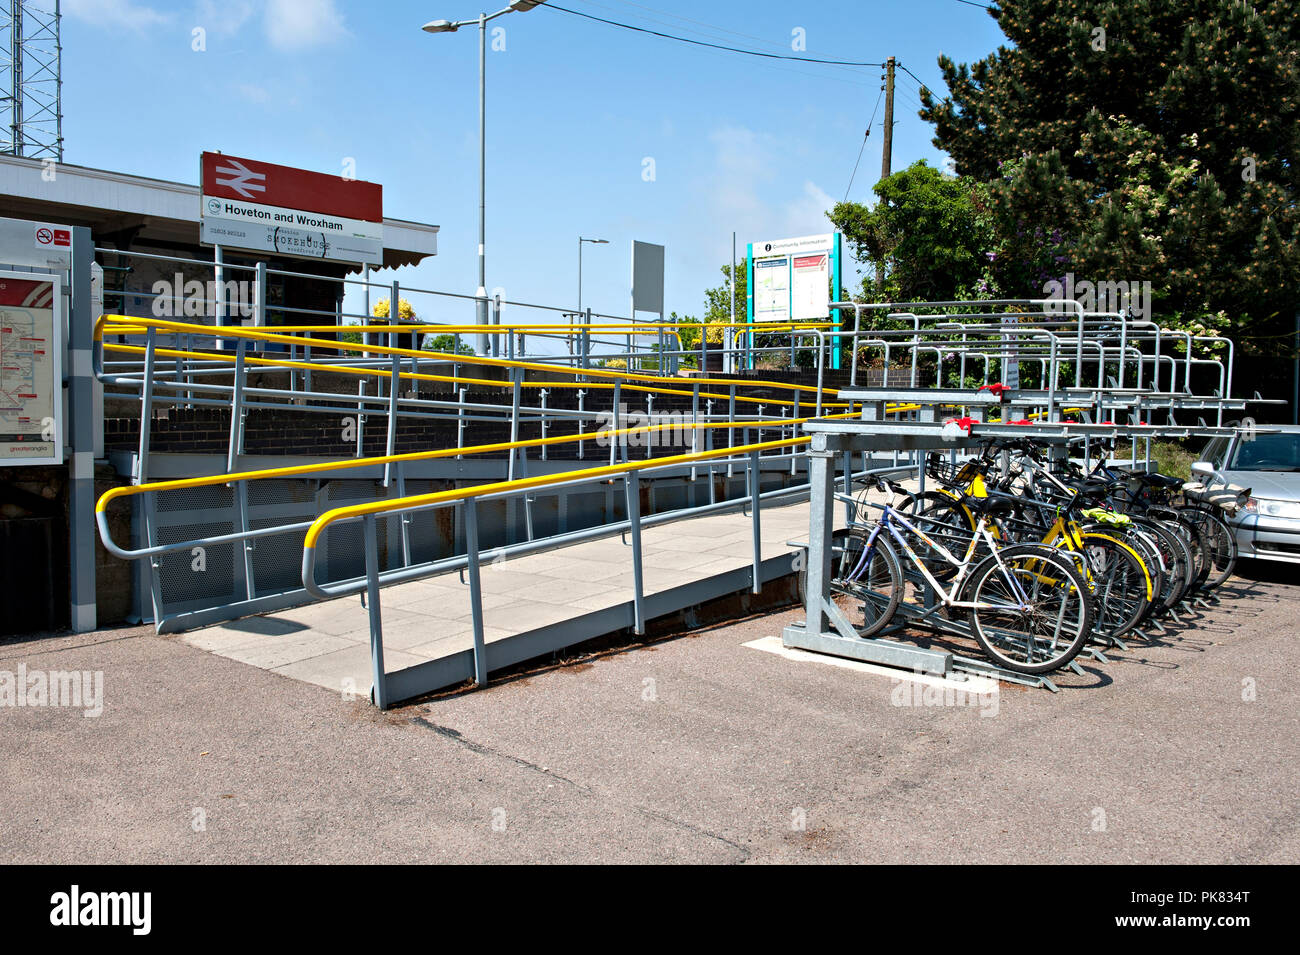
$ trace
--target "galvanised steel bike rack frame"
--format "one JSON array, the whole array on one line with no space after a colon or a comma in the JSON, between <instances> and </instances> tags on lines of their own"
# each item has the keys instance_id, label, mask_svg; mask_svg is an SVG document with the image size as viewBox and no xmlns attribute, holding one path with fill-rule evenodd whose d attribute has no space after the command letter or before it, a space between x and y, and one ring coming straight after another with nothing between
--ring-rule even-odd
<instances>
[{"instance_id":1,"label":"galvanised steel bike rack frame","mask_svg":"<svg viewBox=\"0 0 1300 955\"><path fill-rule=\"evenodd\" d=\"M988 438L1030 438L1061 451L1069 442L1084 438L1122 439L1135 435L1180 438L1196 435L1210 437L1234 433L1236 429L1133 426L1061 423L1018 425L975 422L953 435L951 426L935 421L897 422L864 416L862 420L813 420L802 426L812 439L807 452L809 461L810 519L806 567L805 620L785 627L782 637L785 646L946 678L966 673L1055 690L1055 684L1045 676L1033 676L1007 671L986 661L966 658L944 650L931 650L880 638L862 638L832 599L833 510L836 498L834 462L844 455L882 451L924 452L939 449L966 449ZM908 622L967 637L966 629L952 622L925 619L927 607L913 612L899 607ZM880 402L904 399L911 391L852 389L841 394L864 402L864 410L870 411L873 397ZM979 392L965 395L969 404L1010 406L1014 393L1005 392L994 401ZM1105 657L1094 651L1093 658L1105 663Z\"/></svg>"}]
</instances>

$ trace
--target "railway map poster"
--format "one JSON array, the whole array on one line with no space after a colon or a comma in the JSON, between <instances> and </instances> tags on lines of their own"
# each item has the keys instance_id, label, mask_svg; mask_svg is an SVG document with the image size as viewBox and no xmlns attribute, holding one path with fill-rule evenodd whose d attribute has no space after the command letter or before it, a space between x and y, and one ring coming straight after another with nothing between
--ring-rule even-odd
<instances>
[{"instance_id":1,"label":"railway map poster","mask_svg":"<svg viewBox=\"0 0 1300 955\"><path fill-rule=\"evenodd\" d=\"M62 289L59 277L33 273L0 272L0 465L62 464Z\"/></svg>"}]
</instances>

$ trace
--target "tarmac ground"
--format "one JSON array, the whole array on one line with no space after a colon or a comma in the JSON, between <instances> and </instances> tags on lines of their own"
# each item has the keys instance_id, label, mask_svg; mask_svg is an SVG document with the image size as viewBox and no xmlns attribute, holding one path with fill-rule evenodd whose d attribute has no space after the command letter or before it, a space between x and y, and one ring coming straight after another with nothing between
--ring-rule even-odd
<instances>
[{"instance_id":1,"label":"tarmac ground","mask_svg":"<svg viewBox=\"0 0 1300 955\"><path fill-rule=\"evenodd\" d=\"M0 642L0 673L90 674L82 706L0 705L0 860L6 863L393 862L997 862L1282 863L1300 858L1300 695L1296 682L1299 592L1293 567L1250 564L1221 590L1223 600L1160 636L1061 678L1059 694L1002 684L989 694L963 694L856 665L775 653L783 625L802 616L799 608L548 664L494 680L485 690L454 692L385 713L358 699L223 657L143 627ZM102 713L93 710L93 674L102 674Z\"/></svg>"}]
</instances>

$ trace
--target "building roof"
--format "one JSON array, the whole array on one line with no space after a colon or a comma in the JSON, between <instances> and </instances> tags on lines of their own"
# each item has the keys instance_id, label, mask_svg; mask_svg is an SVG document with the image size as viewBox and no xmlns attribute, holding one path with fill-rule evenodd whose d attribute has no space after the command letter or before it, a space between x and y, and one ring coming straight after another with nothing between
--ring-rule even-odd
<instances>
[{"instance_id":1,"label":"building roof","mask_svg":"<svg viewBox=\"0 0 1300 955\"><path fill-rule=\"evenodd\" d=\"M46 161L0 155L0 198L7 216L91 227L96 242L113 241L114 236L129 236L133 239L199 246L200 194L199 186L68 164L53 165L53 179L48 179ZM438 226L384 217L384 268L411 265L437 253Z\"/></svg>"}]
</instances>

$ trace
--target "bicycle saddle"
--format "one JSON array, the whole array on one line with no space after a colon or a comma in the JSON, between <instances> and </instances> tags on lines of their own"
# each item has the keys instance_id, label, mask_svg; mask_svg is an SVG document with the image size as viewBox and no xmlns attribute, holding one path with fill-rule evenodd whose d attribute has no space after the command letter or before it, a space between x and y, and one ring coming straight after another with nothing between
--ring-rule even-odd
<instances>
[{"instance_id":1,"label":"bicycle saddle","mask_svg":"<svg viewBox=\"0 0 1300 955\"><path fill-rule=\"evenodd\" d=\"M989 515L999 513L1006 513L1014 510L1018 503L1018 498L998 492L991 492L987 497L963 496L962 503L974 513Z\"/></svg>"},{"instance_id":2,"label":"bicycle saddle","mask_svg":"<svg viewBox=\"0 0 1300 955\"><path fill-rule=\"evenodd\" d=\"M1114 490L1115 482L1104 479L1090 478L1076 486L1081 496L1089 500L1099 500L1105 498Z\"/></svg>"}]
</instances>

